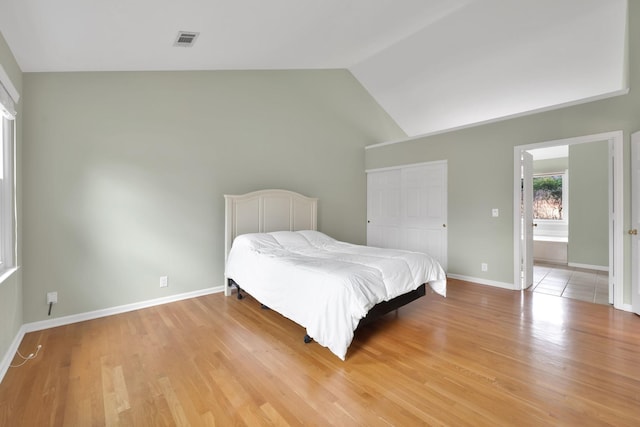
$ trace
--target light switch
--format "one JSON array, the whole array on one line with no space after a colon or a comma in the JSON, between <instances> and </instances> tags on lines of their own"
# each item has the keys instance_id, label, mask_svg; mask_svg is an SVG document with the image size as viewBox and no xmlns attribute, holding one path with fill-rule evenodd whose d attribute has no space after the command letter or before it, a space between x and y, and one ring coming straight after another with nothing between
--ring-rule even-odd
<instances>
[{"instance_id":1,"label":"light switch","mask_svg":"<svg viewBox=\"0 0 640 427\"><path fill-rule=\"evenodd\" d=\"M499 217L499 209L495 208L493 209L492 210L492 217Z\"/></svg>"}]
</instances>

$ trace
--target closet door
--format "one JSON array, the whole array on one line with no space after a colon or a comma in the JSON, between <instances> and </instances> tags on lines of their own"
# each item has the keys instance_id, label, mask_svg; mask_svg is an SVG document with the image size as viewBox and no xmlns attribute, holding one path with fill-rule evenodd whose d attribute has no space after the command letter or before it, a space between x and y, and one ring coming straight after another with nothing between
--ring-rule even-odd
<instances>
[{"instance_id":1,"label":"closet door","mask_svg":"<svg viewBox=\"0 0 640 427\"><path fill-rule=\"evenodd\" d=\"M368 209L367 244L373 246L404 249L427 253L437 259L446 271L447 265L447 230L446 226L447 208L446 190L447 162L433 162L424 164L368 172Z\"/></svg>"},{"instance_id":2,"label":"closet door","mask_svg":"<svg viewBox=\"0 0 640 427\"><path fill-rule=\"evenodd\" d=\"M404 240L403 249L426 253L437 259L446 271L447 257L447 237L446 222L447 218L446 203L446 163L439 162L432 164L427 164L414 167L407 167L402 169L402 187L403 195L402 199Z\"/></svg>"},{"instance_id":3,"label":"closet door","mask_svg":"<svg viewBox=\"0 0 640 427\"><path fill-rule=\"evenodd\" d=\"M386 248L399 248L403 245L402 238L401 195L402 190L401 181L402 176L400 168L368 173L367 178L367 245Z\"/></svg>"}]
</instances>

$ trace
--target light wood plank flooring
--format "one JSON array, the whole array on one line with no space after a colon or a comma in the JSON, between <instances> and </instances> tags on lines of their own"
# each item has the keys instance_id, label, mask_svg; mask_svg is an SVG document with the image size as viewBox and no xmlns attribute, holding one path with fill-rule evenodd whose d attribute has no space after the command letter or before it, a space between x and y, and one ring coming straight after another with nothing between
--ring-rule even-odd
<instances>
[{"instance_id":1,"label":"light wood plank flooring","mask_svg":"<svg viewBox=\"0 0 640 427\"><path fill-rule=\"evenodd\" d=\"M605 306L538 293L508 291L450 279L447 299L432 293L359 331L344 362L316 343L303 344L303 329L272 311L262 310L252 297L241 301L217 294L28 334L19 348L26 355L42 344L39 356L19 368L11 368L0 385L0 426L186 426L271 425L410 426L419 425L486 426L594 425L637 426L640 421L640 317Z\"/></svg>"}]
</instances>

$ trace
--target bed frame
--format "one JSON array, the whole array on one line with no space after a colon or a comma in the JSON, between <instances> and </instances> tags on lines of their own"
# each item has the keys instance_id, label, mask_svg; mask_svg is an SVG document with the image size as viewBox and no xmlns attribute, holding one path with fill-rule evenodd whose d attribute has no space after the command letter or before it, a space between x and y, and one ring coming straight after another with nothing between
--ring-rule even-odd
<instances>
[{"instance_id":1,"label":"bed frame","mask_svg":"<svg viewBox=\"0 0 640 427\"><path fill-rule=\"evenodd\" d=\"M263 233L275 231L317 230L317 198L310 198L295 192L284 190L261 190L241 195L225 195L225 264L235 236L243 234L256 232ZM358 327L371 322L384 315L425 295L425 283L418 288L388 301L377 304L368 312L367 316L360 321ZM229 296L233 287L237 287L237 298L242 299L241 287L230 278L225 276L225 295ZM305 343L312 340L305 335Z\"/></svg>"},{"instance_id":2,"label":"bed frame","mask_svg":"<svg viewBox=\"0 0 640 427\"><path fill-rule=\"evenodd\" d=\"M257 191L241 195L225 195L225 264L232 244L236 236L248 233L264 233L276 231L286 231L317 230L317 199L307 197L295 192L284 190L272 190ZM225 295L229 296L231 292L231 284L225 275Z\"/></svg>"}]
</instances>

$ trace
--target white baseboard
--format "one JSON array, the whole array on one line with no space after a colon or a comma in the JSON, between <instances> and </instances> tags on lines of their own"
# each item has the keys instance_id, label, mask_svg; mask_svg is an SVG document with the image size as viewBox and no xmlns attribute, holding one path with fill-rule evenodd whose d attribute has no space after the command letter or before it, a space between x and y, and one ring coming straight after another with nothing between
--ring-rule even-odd
<instances>
[{"instance_id":1,"label":"white baseboard","mask_svg":"<svg viewBox=\"0 0 640 427\"><path fill-rule=\"evenodd\" d=\"M491 281L489 280L460 275L454 274L447 274L447 277L450 278L471 282L476 284L492 286L505 289L511 290L515 290L512 284L503 282ZM623 304L620 306L614 306L614 308L624 311L633 312L632 304Z\"/></svg>"},{"instance_id":2,"label":"white baseboard","mask_svg":"<svg viewBox=\"0 0 640 427\"><path fill-rule=\"evenodd\" d=\"M24 325L22 325L1 361L0 364L0 384L8 370L13 359L25 334L25 330Z\"/></svg>"},{"instance_id":3,"label":"white baseboard","mask_svg":"<svg viewBox=\"0 0 640 427\"><path fill-rule=\"evenodd\" d=\"M165 304L169 303L224 291L224 286L219 286L186 293L169 296L145 301L88 312L35 322L28 323L24 325L26 333L56 327L113 315Z\"/></svg>"},{"instance_id":4,"label":"white baseboard","mask_svg":"<svg viewBox=\"0 0 640 427\"><path fill-rule=\"evenodd\" d=\"M9 348L2 359L0 366L0 381L1 383L14 357L25 334L27 333L70 324L99 318L165 304L178 301L221 292L224 292L224 286L217 286L196 291L185 293L129 304L109 308L51 319L23 324L19 330Z\"/></svg>"},{"instance_id":5,"label":"white baseboard","mask_svg":"<svg viewBox=\"0 0 640 427\"><path fill-rule=\"evenodd\" d=\"M573 263L569 262L567 265L570 267L576 268L580 268L594 270L608 272L610 267L606 266L591 265L587 264Z\"/></svg>"},{"instance_id":6,"label":"white baseboard","mask_svg":"<svg viewBox=\"0 0 640 427\"><path fill-rule=\"evenodd\" d=\"M613 307L624 311L630 312L633 312L633 308L632 304L623 304L619 307Z\"/></svg>"},{"instance_id":7,"label":"white baseboard","mask_svg":"<svg viewBox=\"0 0 640 427\"><path fill-rule=\"evenodd\" d=\"M473 277L455 274L447 274L447 277L460 280L471 282L478 284L496 287L511 290L515 290L515 286L511 283L502 282Z\"/></svg>"}]
</instances>

